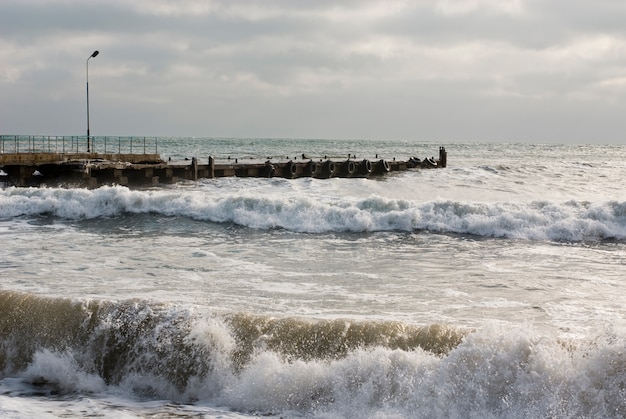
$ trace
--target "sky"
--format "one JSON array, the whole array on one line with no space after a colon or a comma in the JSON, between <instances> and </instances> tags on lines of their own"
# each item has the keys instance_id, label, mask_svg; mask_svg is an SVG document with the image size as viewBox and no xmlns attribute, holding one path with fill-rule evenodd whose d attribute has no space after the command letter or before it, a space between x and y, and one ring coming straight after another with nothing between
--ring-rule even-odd
<instances>
[{"instance_id":1,"label":"sky","mask_svg":"<svg viewBox=\"0 0 626 419\"><path fill-rule=\"evenodd\" d=\"M622 0L211 0L0 0L0 134L86 135L88 79L90 135L119 135L275 138L396 139L427 141L487 141L626 144L626 2ZM94 49L101 53L88 60Z\"/></svg>"}]
</instances>

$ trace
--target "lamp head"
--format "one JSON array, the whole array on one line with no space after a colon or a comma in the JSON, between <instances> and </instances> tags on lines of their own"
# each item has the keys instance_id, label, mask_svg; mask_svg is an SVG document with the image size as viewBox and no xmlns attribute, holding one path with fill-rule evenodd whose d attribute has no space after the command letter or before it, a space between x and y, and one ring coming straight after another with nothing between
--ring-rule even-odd
<instances>
[{"instance_id":1,"label":"lamp head","mask_svg":"<svg viewBox=\"0 0 626 419\"><path fill-rule=\"evenodd\" d=\"M99 53L99 51L97 50L93 52L90 57L92 58L96 57Z\"/></svg>"}]
</instances>

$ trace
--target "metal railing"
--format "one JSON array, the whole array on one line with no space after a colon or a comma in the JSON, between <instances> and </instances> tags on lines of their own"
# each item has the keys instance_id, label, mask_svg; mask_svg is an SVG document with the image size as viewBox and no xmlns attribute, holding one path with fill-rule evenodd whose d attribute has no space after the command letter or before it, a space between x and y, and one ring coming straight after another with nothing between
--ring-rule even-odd
<instances>
[{"instance_id":1,"label":"metal railing","mask_svg":"<svg viewBox=\"0 0 626 419\"><path fill-rule=\"evenodd\" d=\"M8 154L13 153L70 153L119 154L158 154L158 137L118 136L90 136L90 147L88 147L88 136L54 136L32 135L0 135L0 153Z\"/></svg>"}]
</instances>

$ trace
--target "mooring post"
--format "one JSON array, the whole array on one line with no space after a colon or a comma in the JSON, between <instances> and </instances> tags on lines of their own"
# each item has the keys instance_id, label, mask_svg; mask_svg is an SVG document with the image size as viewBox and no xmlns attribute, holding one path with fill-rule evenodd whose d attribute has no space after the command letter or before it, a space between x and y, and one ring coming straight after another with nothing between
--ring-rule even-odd
<instances>
[{"instance_id":1,"label":"mooring post","mask_svg":"<svg viewBox=\"0 0 626 419\"><path fill-rule=\"evenodd\" d=\"M211 156L209 156L208 163L208 178L214 178L214 158Z\"/></svg>"},{"instance_id":2,"label":"mooring post","mask_svg":"<svg viewBox=\"0 0 626 419\"><path fill-rule=\"evenodd\" d=\"M444 147L440 147L439 152L439 167L444 168L447 166L447 152Z\"/></svg>"},{"instance_id":3,"label":"mooring post","mask_svg":"<svg viewBox=\"0 0 626 419\"><path fill-rule=\"evenodd\" d=\"M193 180L196 181L198 180L198 165L197 158L193 156L191 165L192 165Z\"/></svg>"}]
</instances>

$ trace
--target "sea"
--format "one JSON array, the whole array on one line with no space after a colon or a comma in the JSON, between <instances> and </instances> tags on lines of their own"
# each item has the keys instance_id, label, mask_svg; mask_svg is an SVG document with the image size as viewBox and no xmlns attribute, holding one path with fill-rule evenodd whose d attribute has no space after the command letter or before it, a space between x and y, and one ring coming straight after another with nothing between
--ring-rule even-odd
<instances>
[{"instance_id":1,"label":"sea","mask_svg":"<svg viewBox=\"0 0 626 419\"><path fill-rule=\"evenodd\" d=\"M442 145L448 152L447 168L410 170L365 178L214 178L145 187L105 186L94 189L63 187L18 188L8 185L0 187L0 412L2 418L187 418L622 418L626 413L626 145L577 145L455 141L225 138L159 138L158 151L167 160L302 158L400 159L436 157Z\"/></svg>"}]
</instances>

